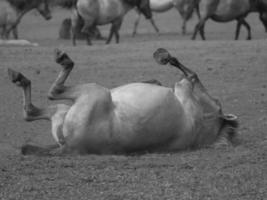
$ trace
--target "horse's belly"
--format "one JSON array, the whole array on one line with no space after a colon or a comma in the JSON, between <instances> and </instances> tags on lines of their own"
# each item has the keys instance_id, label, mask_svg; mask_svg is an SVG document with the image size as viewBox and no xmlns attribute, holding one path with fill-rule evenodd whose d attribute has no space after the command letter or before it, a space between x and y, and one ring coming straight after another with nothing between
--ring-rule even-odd
<instances>
[{"instance_id":1,"label":"horse's belly","mask_svg":"<svg viewBox=\"0 0 267 200\"><path fill-rule=\"evenodd\" d=\"M124 146L129 150L144 149L149 149L149 147L165 148L172 139L176 137L179 132L183 132L184 116L183 110L179 102L175 97L171 89L162 87L154 86L147 84L136 85L132 84L133 87L126 87L112 92L112 98L116 106L115 110L114 133L114 137Z\"/></svg>"},{"instance_id":2,"label":"horse's belly","mask_svg":"<svg viewBox=\"0 0 267 200\"><path fill-rule=\"evenodd\" d=\"M150 0L150 7L152 11L157 12L164 12L170 9L174 6L173 4L173 0Z\"/></svg>"},{"instance_id":3,"label":"horse's belly","mask_svg":"<svg viewBox=\"0 0 267 200\"><path fill-rule=\"evenodd\" d=\"M245 16L249 11L250 6L248 1L246 0L226 0L218 4L218 6L212 18L215 21L222 22L226 22L231 21L239 17Z\"/></svg>"}]
</instances>

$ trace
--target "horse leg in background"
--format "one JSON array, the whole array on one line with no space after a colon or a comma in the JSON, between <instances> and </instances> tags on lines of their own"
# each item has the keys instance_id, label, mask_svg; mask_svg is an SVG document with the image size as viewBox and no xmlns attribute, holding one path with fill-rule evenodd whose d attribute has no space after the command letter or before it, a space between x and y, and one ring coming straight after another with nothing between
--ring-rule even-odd
<instances>
[{"instance_id":1,"label":"horse leg in background","mask_svg":"<svg viewBox=\"0 0 267 200\"><path fill-rule=\"evenodd\" d=\"M87 45L91 45L90 46L92 45L91 39L91 35L94 34L92 32L94 28L93 27L93 26L86 25L86 22L85 24L81 31L83 33L86 35L86 39Z\"/></svg>"},{"instance_id":2,"label":"horse leg in background","mask_svg":"<svg viewBox=\"0 0 267 200\"><path fill-rule=\"evenodd\" d=\"M95 39L100 40L105 40L105 37L103 37L98 27L96 26L93 32L95 33L93 33L95 38Z\"/></svg>"},{"instance_id":3,"label":"horse leg in background","mask_svg":"<svg viewBox=\"0 0 267 200\"><path fill-rule=\"evenodd\" d=\"M157 33L159 33L159 29L156 24L153 18L152 19L152 16L150 20L149 18L150 22Z\"/></svg>"},{"instance_id":4,"label":"horse leg in background","mask_svg":"<svg viewBox=\"0 0 267 200\"><path fill-rule=\"evenodd\" d=\"M112 24L110 30L109 35L106 41L106 44L109 44L110 43L113 36L115 32L115 28L114 24Z\"/></svg>"},{"instance_id":5,"label":"horse leg in background","mask_svg":"<svg viewBox=\"0 0 267 200\"><path fill-rule=\"evenodd\" d=\"M252 39L251 32L251 27L250 26L244 18L242 21L242 23L247 29L248 33L247 40L251 40Z\"/></svg>"},{"instance_id":6,"label":"horse leg in background","mask_svg":"<svg viewBox=\"0 0 267 200\"><path fill-rule=\"evenodd\" d=\"M241 24L243 24L239 21L241 20L237 20L236 30L235 35L235 40L238 40L240 32Z\"/></svg>"},{"instance_id":7,"label":"horse leg in background","mask_svg":"<svg viewBox=\"0 0 267 200\"><path fill-rule=\"evenodd\" d=\"M191 39L194 40L195 40L198 32L200 32L200 33L202 40L205 40L205 36L204 29L207 18L201 18L200 20L196 25L194 29L194 32Z\"/></svg>"},{"instance_id":8,"label":"horse leg in background","mask_svg":"<svg viewBox=\"0 0 267 200\"><path fill-rule=\"evenodd\" d=\"M77 33L79 29L79 22L81 21L78 21L82 19L81 18L78 13L76 9L74 9L72 14L71 17L71 34L72 42L73 46L76 46L76 41Z\"/></svg>"},{"instance_id":9,"label":"horse leg in background","mask_svg":"<svg viewBox=\"0 0 267 200\"><path fill-rule=\"evenodd\" d=\"M14 39L16 39L17 41L18 37L18 31L17 27L14 27L12 31Z\"/></svg>"},{"instance_id":10,"label":"horse leg in background","mask_svg":"<svg viewBox=\"0 0 267 200\"><path fill-rule=\"evenodd\" d=\"M8 71L9 79L15 84L19 87L22 88L23 94L23 111L24 119L27 121L42 120L47 120L52 121L52 131L56 131L57 132L60 127L60 126L63 122L64 117L62 117L62 114L65 115L69 108L69 106L63 105L64 104L60 105L49 106L45 108L39 108L34 105L33 104L31 98L31 81L27 78L21 73L11 69L8 69ZM35 154L39 155L44 154L49 154L51 150L53 150L59 147L59 146L60 145L56 144L54 145L50 145L46 147L40 147L32 145L24 145L21 150L22 154Z\"/></svg>"},{"instance_id":11,"label":"horse leg in background","mask_svg":"<svg viewBox=\"0 0 267 200\"><path fill-rule=\"evenodd\" d=\"M248 32L247 40L251 40L252 36L251 38L251 30L250 26L246 21L244 18L239 18L241 19L237 19L237 27L236 29L235 40L238 40L240 31L241 25L244 25L246 28Z\"/></svg>"},{"instance_id":12,"label":"horse leg in background","mask_svg":"<svg viewBox=\"0 0 267 200\"><path fill-rule=\"evenodd\" d=\"M6 25L4 25L2 26L1 39L6 39Z\"/></svg>"},{"instance_id":13,"label":"horse leg in background","mask_svg":"<svg viewBox=\"0 0 267 200\"><path fill-rule=\"evenodd\" d=\"M116 20L116 22L114 22L112 26L114 26L114 30L116 42L118 45L120 38L119 32L122 22L122 17L120 20Z\"/></svg>"},{"instance_id":14,"label":"horse leg in background","mask_svg":"<svg viewBox=\"0 0 267 200\"><path fill-rule=\"evenodd\" d=\"M265 31L266 33L267 31L267 14L266 13L260 12L259 14L259 18L263 25L264 25Z\"/></svg>"},{"instance_id":15,"label":"horse leg in background","mask_svg":"<svg viewBox=\"0 0 267 200\"><path fill-rule=\"evenodd\" d=\"M139 24L140 18L141 20L141 15L140 10L139 12L136 8L136 19L134 23L134 26L132 36L133 38L137 33L137 29Z\"/></svg>"}]
</instances>

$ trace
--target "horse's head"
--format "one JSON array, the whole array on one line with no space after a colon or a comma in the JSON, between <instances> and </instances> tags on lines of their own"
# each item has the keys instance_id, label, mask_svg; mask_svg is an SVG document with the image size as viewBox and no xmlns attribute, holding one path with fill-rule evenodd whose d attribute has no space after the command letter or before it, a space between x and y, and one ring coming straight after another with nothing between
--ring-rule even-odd
<instances>
[{"instance_id":1,"label":"horse's head","mask_svg":"<svg viewBox=\"0 0 267 200\"><path fill-rule=\"evenodd\" d=\"M52 18L51 13L49 6L48 0L42 0L38 1L40 3L38 3L36 8L43 17L47 20L51 19Z\"/></svg>"}]
</instances>

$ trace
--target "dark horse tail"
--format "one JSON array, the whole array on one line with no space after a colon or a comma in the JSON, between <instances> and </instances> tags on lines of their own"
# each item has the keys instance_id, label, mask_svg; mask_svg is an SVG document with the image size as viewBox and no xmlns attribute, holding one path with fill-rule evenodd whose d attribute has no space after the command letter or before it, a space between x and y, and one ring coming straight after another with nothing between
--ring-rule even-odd
<instances>
[{"instance_id":1,"label":"dark horse tail","mask_svg":"<svg viewBox=\"0 0 267 200\"><path fill-rule=\"evenodd\" d=\"M67 9L77 8L76 7L76 5L78 0L54 0L54 5Z\"/></svg>"}]
</instances>

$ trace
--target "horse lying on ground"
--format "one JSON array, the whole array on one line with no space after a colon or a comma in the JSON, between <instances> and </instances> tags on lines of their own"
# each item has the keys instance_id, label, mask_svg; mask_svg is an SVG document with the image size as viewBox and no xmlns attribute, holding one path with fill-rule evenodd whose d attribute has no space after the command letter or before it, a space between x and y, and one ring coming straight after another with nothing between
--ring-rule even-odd
<instances>
[{"instance_id":1,"label":"horse lying on ground","mask_svg":"<svg viewBox=\"0 0 267 200\"><path fill-rule=\"evenodd\" d=\"M147 18L151 18L151 11L149 5L149 0L97 0L99 1L91 0L77 0L76 9L74 9L72 17L72 42L75 47L76 43L76 34L77 24L81 21L80 18L84 21L84 25L82 29L82 32L86 33L87 37L87 44L92 46L90 32L95 29L96 26L101 25L112 24L108 38L106 44L110 43L114 34L116 39L116 43L119 43L120 36L119 35L119 30L121 26L124 17L127 12L135 7L137 7Z\"/></svg>"},{"instance_id":2,"label":"horse lying on ground","mask_svg":"<svg viewBox=\"0 0 267 200\"><path fill-rule=\"evenodd\" d=\"M150 0L150 7L151 11L158 13L161 13L166 12L172 9L172 8L176 8L177 10L180 14L183 20L182 27L182 33L183 35L186 34L186 22L191 18L195 7L193 6L192 5L194 0ZM133 37L136 35L137 31L137 27L138 27L141 16L141 14L137 9L137 17L134 24L134 27L132 35ZM153 18L152 19L151 17L150 22L157 33L159 33L159 29L156 24ZM200 18L197 7L196 8L198 16Z\"/></svg>"},{"instance_id":3,"label":"horse lying on ground","mask_svg":"<svg viewBox=\"0 0 267 200\"><path fill-rule=\"evenodd\" d=\"M260 15L260 19L265 27L265 30L267 30L267 19L266 15L267 7L267 0L210 0L195 0L195 6L198 6L201 17L195 28L192 38L193 40L196 39L197 33L199 32L202 39L205 40L205 34L204 30L205 24L208 19L211 19L217 22L228 22L233 20L237 20L237 25L236 30L235 37L236 41L239 37L240 29L242 25L247 29L248 33L247 39L250 40L251 38L251 30L250 26L245 19L248 14L252 12L258 12Z\"/></svg>"},{"instance_id":4,"label":"horse lying on ground","mask_svg":"<svg viewBox=\"0 0 267 200\"><path fill-rule=\"evenodd\" d=\"M33 9L37 9L42 16L47 20L51 19L51 14L48 3L48 0L1 0L0 3L0 28L2 28L2 38L4 39L8 39L11 31L13 32L14 39L18 39L18 34L17 27L21 20L24 15L28 12Z\"/></svg>"},{"instance_id":5,"label":"horse lying on ground","mask_svg":"<svg viewBox=\"0 0 267 200\"><path fill-rule=\"evenodd\" d=\"M236 130L238 126L237 117L231 114L225 115L218 100L211 97L200 81L196 73L192 71L180 63L177 59L173 57L165 49L159 49L153 54L157 62L164 65L168 63L182 71L185 76L175 84L174 88L170 88L162 86L155 81L156 84L148 83L132 83L115 88L110 90L94 83L83 84L74 86L65 86L64 84L74 66L73 62L66 53L56 50L56 62L62 66L61 71L49 91L48 96L50 100L59 100L66 99L72 101L73 105L57 104L43 108L39 108L32 103L31 98L31 81L22 74L11 69L8 70L9 76L13 83L22 88L23 92L23 110L25 120L29 121L45 119L51 121L52 127L52 134L57 144L49 147L39 147L31 145L26 145L22 147L22 154L42 154L52 152L53 148L60 149L60 153L86 153L109 154L129 153L138 152L167 152L210 145L217 141L222 140L231 142L236 134Z\"/></svg>"}]
</instances>

